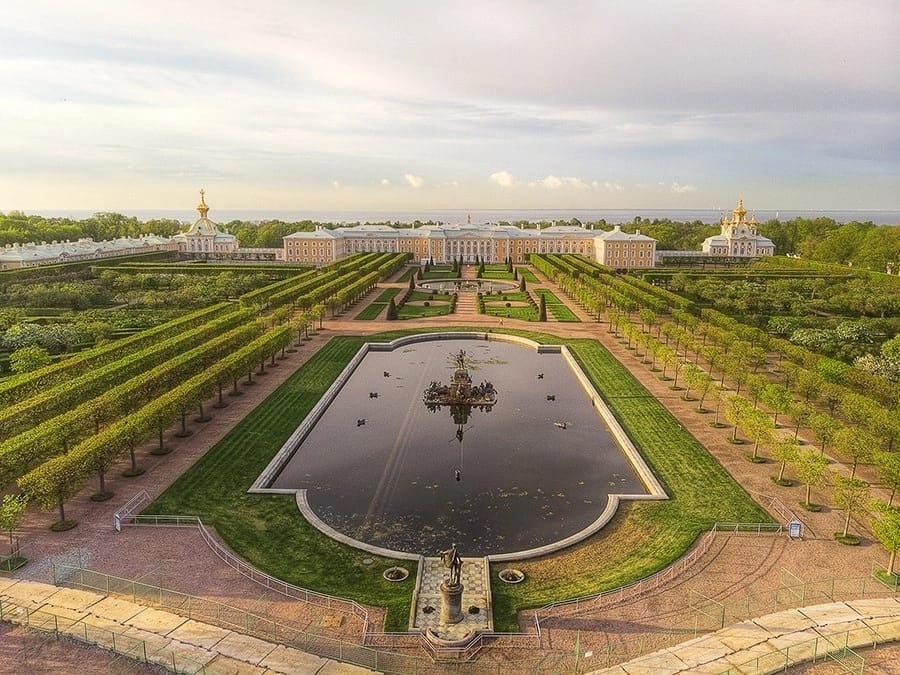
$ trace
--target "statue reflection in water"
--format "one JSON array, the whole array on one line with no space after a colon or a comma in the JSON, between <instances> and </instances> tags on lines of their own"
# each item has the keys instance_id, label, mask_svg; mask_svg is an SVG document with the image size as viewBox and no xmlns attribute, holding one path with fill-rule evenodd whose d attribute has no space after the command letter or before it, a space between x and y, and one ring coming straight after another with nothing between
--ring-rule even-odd
<instances>
[{"instance_id":1,"label":"statue reflection in water","mask_svg":"<svg viewBox=\"0 0 900 675\"><path fill-rule=\"evenodd\" d=\"M457 426L455 437L460 445L460 456L459 465L454 474L456 481L461 481L462 471L464 434L470 427L466 427L473 410L477 409L488 413L497 400L497 393L492 383L483 381L477 385L473 385L469 370L470 361L463 349L453 356L455 367L453 375L448 385L433 380L423 394L423 403L430 412L439 411L444 405L449 406L452 419Z\"/></svg>"}]
</instances>

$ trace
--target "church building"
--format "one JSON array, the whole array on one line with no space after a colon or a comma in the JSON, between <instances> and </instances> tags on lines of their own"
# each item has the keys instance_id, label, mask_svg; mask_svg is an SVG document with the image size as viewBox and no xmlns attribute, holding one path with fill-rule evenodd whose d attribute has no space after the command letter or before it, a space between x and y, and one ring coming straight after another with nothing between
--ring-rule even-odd
<instances>
[{"instance_id":1,"label":"church building","mask_svg":"<svg viewBox=\"0 0 900 675\"><path fill-rule=\"evenodd\" d=\"M721 221L721 233L705 239L702 244L702 251L706 254L712 256L747 257L769 256L774 255L775 247L771 240L758 234L756 218L745 219L747 212L740 199L736 208L732 212L732 218L724 216Z\"/></svg>"},{"instance_id":2,"label":"church building","mask_svg":"<svg viewBox=\"0 0 900 675\"><path fill-rule=\"evenodd\" d=\"M220 230L218 224L208 218L209 207L205 202L205 191L200 189L201 201L196 208L200 216L187 231L173 236L171 240L177 242L179 252L188 254L194 257L226 257L238 249L239 244L235 236Z\"/></svg>"}]
</instances>

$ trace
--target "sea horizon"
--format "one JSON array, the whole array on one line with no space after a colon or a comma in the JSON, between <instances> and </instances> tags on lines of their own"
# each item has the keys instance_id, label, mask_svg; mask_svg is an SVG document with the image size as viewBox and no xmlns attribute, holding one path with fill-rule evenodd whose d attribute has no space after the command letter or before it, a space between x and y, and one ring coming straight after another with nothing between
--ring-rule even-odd
<instances>
[{"instance_id":1,"label":"sea horizon","mask_svg":"<svg viewBox=\"0 0 900 675\"><path fill-rule=\"evenodd\" d=\"M373 210L229 209L210 209L210 219L223 224L234 220L256 222L276 220L286 222L309 221L334 224L379 223L387 222L404 224L430 221L449 224L466 222L468 218L474 223L525 222L548 222L577 220L586 223L604 221L609 224L633 223L637 217L650 220L661 219L684 222L700 221L709 224L718 223L724 215L731 215L731 209L467 209ZM798 217L811 218L826 217L841 223L856 221L871 222L876 225L900 225L900 210L864 209L829 210L799 209L759 209L747 211L760 222L777 219L784 221ZM188 209L119 209L104 211L84 209L47 209L22 212L28 215L36 215L47 218L67 218L82 220L103 212L117 213L143 221L159 219L171 219L183 222L193 222L196 218L196 211Z\"/></svg>"}]
</instances>

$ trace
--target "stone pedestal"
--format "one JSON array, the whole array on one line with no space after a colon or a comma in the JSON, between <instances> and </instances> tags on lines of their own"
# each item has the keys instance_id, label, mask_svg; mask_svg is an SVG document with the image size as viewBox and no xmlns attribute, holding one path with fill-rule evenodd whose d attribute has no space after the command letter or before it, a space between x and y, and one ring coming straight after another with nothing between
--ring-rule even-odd
<instances>
[{"instance_id":1,"label":"stone pedestal","mask_svg":"<svg viewBox=\"0 0 900 675\"><path fill-rule=\"evenodd\" d=\"M440 623L445 625L458 623L463 620L464 616L461 610L461 604L463 589L463 584L450 585L446 579L440 585L441 600L440 619Z\"/></svg>"}]
</instances>

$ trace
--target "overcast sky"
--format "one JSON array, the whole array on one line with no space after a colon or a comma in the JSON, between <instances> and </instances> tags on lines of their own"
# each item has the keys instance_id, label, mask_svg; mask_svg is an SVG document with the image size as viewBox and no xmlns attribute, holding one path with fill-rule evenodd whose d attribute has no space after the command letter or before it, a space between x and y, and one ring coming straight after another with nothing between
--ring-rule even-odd
<instances>
[{"instance_id":1,"label":"overcast sky","mask_svg":"<svg viewBox=\"0 0 900 675\"><path fill-rule=\"evenodd\" d=\"M560 208L731 208L739 196L752 209L900 209L900 0L661 0L396 2L323 0L247 1L5 0L0 34L0 210L79 209L191 208L203 186L214 208L295 209Z\"/></svg>"}]
</instances>

